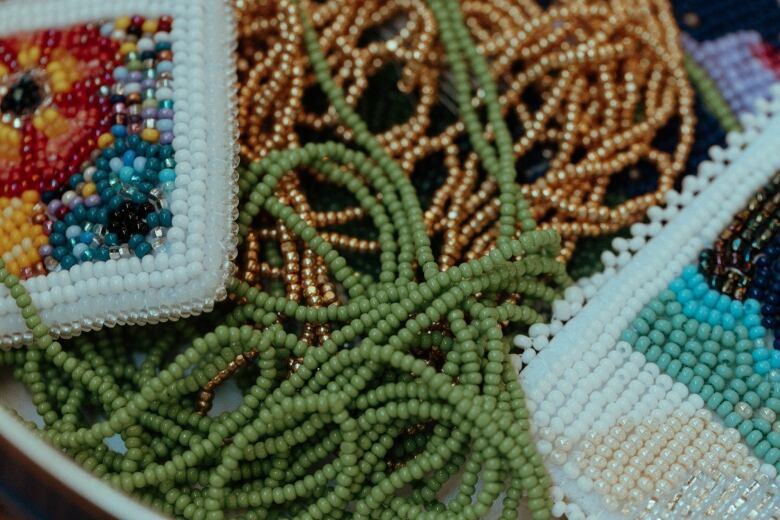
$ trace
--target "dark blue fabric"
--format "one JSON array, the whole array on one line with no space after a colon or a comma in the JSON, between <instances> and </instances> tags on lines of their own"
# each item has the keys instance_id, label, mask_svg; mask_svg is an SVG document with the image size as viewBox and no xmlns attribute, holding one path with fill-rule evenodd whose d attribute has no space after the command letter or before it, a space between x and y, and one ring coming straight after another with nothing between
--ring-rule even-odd
<instances>
[{"instance_id":1,"label":"dark blue fabric","mask_svg":"<svg viewBox=\"0 0 780 520\"><path fill-rule=\"evenodd\" d=\"M671 0L675 15L681 28L699 41L715 39L732 32L744 30L754 30L759 32L765 40L775 45L779 44L778 37L780 30L780 6L776 0ZM684 16L688 13L697 13L699 21L695 27L684 24Z\"/></svg>"}]
</instances>

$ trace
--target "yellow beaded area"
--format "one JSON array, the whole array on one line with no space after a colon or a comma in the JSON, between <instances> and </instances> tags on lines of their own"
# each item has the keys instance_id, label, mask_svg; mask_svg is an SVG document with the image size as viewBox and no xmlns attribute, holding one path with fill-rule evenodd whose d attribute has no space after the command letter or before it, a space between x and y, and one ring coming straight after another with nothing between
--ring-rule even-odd
<instances>
[{"instance_id":1,"label":"yellow beaded area","mask_svg":"<svg viewBox=\"0 0 780 520\"><path fill-rule=\"evenodd\" d=\"M20 160L20 146L22 139L20 132L7 124L0 124L0 162L4 161L15 162Z\"/></svg>"},{"instance_id":2,"label":"yellow beaded area","mask_svg":"<svg viewBox=\"0 0 780 520\"><path fill-rule=\"evenodd\" d=\"M34 45L26 45L18 52L17 59L20 66L25 69L33 68L38 64L41 56L41 52L39 47Z\"/></svg>"},{"instance_id":3,"label":"yellow beaded area","mask_svg":"<svg viewBox=\"0 0 780 520\"><path fill-rule=\"evenodd\" d=\"M69 129L69 123L67 119L60 115L56 108L48 107L39 114L35 115L33 119L33 126L38 130L42 132L50 139L54 139L67 133Z\"/></svg>"},{"instance_id":4,"label":"yellow beaded area","mask_svg":"<svg viewBox=\"0 0 780 520\"><path fill-rule=\"evenodd\" d=\"M57 93L68 92L73 84L82 77L79 71L80 65L77 59L66 50L57 48L53 51L51 59L47 65L46 70L49 76L49 82L53 92Z\"/></svg>"},{"instance_id":5,"label":"yellow beaded area","mask_svg":"<svg viewBox=\"0 0 780 520\"><path fill-rule=\"evenodd\" d=\"M42 224L45 219L45 207L40 201L39 193L31 190L23 193L21 197L0 197L0 242L0 255L9 271L18 276L26 268L34 268L42 261L37 250L48 242L43 230Z\"/></svg>"}]
</instances>

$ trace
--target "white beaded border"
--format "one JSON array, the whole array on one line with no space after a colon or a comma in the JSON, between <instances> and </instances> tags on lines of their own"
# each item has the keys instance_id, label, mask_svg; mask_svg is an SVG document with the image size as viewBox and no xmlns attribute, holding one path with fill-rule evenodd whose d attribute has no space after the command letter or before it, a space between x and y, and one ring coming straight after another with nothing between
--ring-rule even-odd
<instances>
[{"instance_id":1,"label":"white beaded border","mask_svg":"<svg viewBox=\"0 0 780 520\"><path fill-rule=\"evenodd\" d=\"M165 249L142 259L132 258L80 264L70 269L36 277L24 282L43 318L55 335L67 337L108 325L152 323L193 315L210 310L215 302L227 296L225 288L237 247L237 143L238 137L235 51L236 39L233 11L228 0L11 0L0 5L0 35L136 14L147 16L171 15L174 62L173 97L175 103L174 124L174 143L177 179L169 201L174 225L168 230ZM31 342L31 338L8 291L0 297L0 349Z\"/></svg>"},{"instance_id":2,"label":"white beaded border","mask_svg":"<svg viewBox=\"0 0 780 520\"><path fill-rule=\"evenodd\" d=\"M687 264L695 261L701 248L712 241L756 190L763 186L780 165L780 87L772 87L773 102L757 102L755 115L741 115L744 133L729 133L727 149L712 148L712 160L702 164L697 177L689 176L684 180L682 193L669 192L666 208L650 208L650 224L632 225L633 238L613 240L614 252L604 253L606 271L582 280L566 291L564 298L553 305L554 320L548 325L535 325L527 336L515 337L516 345L539 354L516 360L527 395L540 450L546 457L556 485L553 491L556 515L567 514L569 518L625 518L622 514L608 510L604 496L592 491L587 480L581 480L575 467L555 447L569 447L590 435L606 434L619 420L638 425L647 416L664 419L680 408L687 417L699 416L706 423L719 423L719 419L705 409L701 398L659 371L658 367L616 340L619 335L646 302L666 286ZM776 477L775 469L749 455L744 459L768 477Z\"/></svg>"}]
</instances>

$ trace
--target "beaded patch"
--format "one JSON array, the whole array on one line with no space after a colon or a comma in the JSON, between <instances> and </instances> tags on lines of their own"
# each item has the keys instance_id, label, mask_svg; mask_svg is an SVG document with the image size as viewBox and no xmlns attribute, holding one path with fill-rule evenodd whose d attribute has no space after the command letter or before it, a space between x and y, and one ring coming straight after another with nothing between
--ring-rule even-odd
<instances>
[{"instance_id":1,"label":"beaded patch","mask_svg":"<svg viewBox=\"0 0 780 520\"><path fill-rule=\"evenodd\" d=\"M763 399L774 391L770 380L774 357L761 343L766 329L761 325L756 301L739 302L710 290L706 280L693 265L758 190L770 184L780 163L775 151L780 143L780 101L758 103L756 116L742 116L745 134L729 134L730 148L715 151L712 162L703 163L699 176L686 181L682 193L670 193L670 206L650 213L651 225L660 224L647 245L619 243L611 275L568 290L566 300L555 304L558 316L565 320L582 305L585 295L590 300L530 362L523 375L540 450L549 462L556 484L556 513L582 519L585 514L600 514L599 518L770 518L780 498L775 480L780 452L772 443L779 441L767 427L774 402ZM752 353L740 357L738 372L715 374L726 382L747 377L744 389L739 382L731 389L740 399L732 406L730 393L719 403L704 388L705 367L696 364L711 349L716 359L739 342ZM701 258L705 266L720 254L721 244ZM755 397L757 420L744 427ZM532 333L533 338L517 340L541 345L546 335ZM712 274L721 276L716 285L730 279L713 268ZM689 339L690 334L708 336L700 341ZM776 100L780 88L772 87ZM651 317L654 325L644 328ZM704 191L694 197L696 187ZM757 260L756 268L767 267Z\"/></svg>"},{"instance_id":2,"label":"beaded patch","mask_svg":"<svg viewBox=\"0 0 780 520\"><path fill-rule=\"evenodd\" d=\"M53 332L68 335L114 323L143 323L200 312L224 293L224 282L235 247L231 223L236 204L235 163L233 16L226 2L162 0L151 6L145 1L48 0L32 2L11 1L0 7L0 255L9 271L23 279ZM0 347L24 343L23 327L11 298L0 298Z\"/></svg>"},{"instance_id":3,"label":"beaded patch","mask_svg":"<svg viewBox=\"0 0 780 520\"><path fill-rule=\"evenodd\" d=\"M9 272L25 279L87 261L102 261L134 255L141 258L162 247L172 216L167 203L175 184L175 160L173 156L173 61L170 16L147 19L134 16L58 29L41 30L0 39L0 192L13 210L8 221L23 228L0 251ZM33 203L30 208L19 202Z\"/></svg>"}]
</instances>

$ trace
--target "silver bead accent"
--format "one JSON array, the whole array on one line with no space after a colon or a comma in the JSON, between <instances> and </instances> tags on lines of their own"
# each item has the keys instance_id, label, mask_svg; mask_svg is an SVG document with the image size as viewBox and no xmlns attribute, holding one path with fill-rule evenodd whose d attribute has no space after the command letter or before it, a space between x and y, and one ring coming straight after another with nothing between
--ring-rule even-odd
<instances>
[{"instance_id":1,"label":"silver bead accent","mask_svg":"<svg viewBox=\"0 0 780 520\"><path fill-rule=\"evenodd\" d=\"M741 401L735 405L734 410L744 419L751 419L753 415L753 410L751 406L745 402Z\"/></svg>"},{"instance_id":2,"label":"silver bead accent","mask_svg":"<svg viewBox=\"0 0 780 520\"><path fill-rule=\"evenodd\" d=\"M139 193L139 191L135 188L131 186L125 185L123 185L119 193L119 195L126 199L132 199L133 194Z\"/></svg>"},{"instance_id":3,"label":"silver bead accent","mask_svg":"<svg viewBox=\"0 0 780 520\"><path fill-rule=\"evenodd\" d=\"M48 256L44 258L44 264L47 270L48 271L52 271L56 269L59 265L59 263L55 258L51 256Z\"/></svg>"},{"instance_id":4,"label":"silver bead accent","mask_svg":"<svg viewBox=\"0 0 780 520\"><path fill-rule=\"evenodd\" d=\"M109 258L116 260L122 258L126 258L132 255L128 244L109 246Z\"/></svg>"},{"instance_id":5,"label":"silver bead accent","mask_svg":"<svg viewBox=\"0 0 780 520\"><path fill-rule=\"evenodd\" d=\"M166 231L163 227L156 227L151 230L149 234L150 242L152 249L156 251L160 249L165 245L165 241Z\"/></svg>"},{"instance_id":6,"label":"silver bead accent","mask_svg":"<svg viewBox=\"0 0 780 520\"><path fill-rule=\"evenodd\" d=\"M154 206L156 210L165 209L168 207L166 199L164 193L158 188L156 187L149 191L148 201Z\"/></svg>"},{"instance_id":7,"label":"silver bead accent","mask_svg":"<svg viewBox=\"0 0 780 520\"><path fill-rule=\"evenodd\" d=\"M765 420L770 424L774 424L777 417L775 412L771 409L767 407L761 407L758 411L758 416Z\"/></svg>"}]
</instances>

